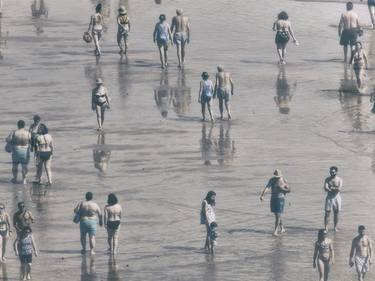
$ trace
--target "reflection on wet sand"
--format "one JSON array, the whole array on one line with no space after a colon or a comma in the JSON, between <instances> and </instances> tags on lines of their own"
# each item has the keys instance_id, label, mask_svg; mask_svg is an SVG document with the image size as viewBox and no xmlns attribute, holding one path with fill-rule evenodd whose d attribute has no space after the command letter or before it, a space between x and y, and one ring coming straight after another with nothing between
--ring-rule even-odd
<instances>
[{"instance_id":1,"label":"reflection on wet sand","mask_svg":"<svg viewBox=\"0 0 375 281\"><path fill-rule=\"evenodd\" d=\"M120 96L125 97L129 94L130 90L131 81L129 78L131 73L130 72L130 67L128 64L128 60L127 56L121 55L118 65L118 78L119 92Z\"/></svg>"},{"instance_id":2,"label":"reflection on wet sand","mask_svg":"<svg viewBox=\"0 0 375 281\"><path fill-rule=\"evenodd\" d=\"M154 98L157 106L160 112L162 117L166 118L168 115L168 109L173 92L172 88L169 86L168 79L168 72L166 71L162 71L160 75L160 85L154 89Z\"/></svg>"},{"instance_id":3,"label":"reflection on wet sand","mask_svg":"<svg viewBox=\"0 0 375 281\"><path fill-rule=\"evenodd\" d=\"M273 250L271 254L271 263L270 267L272 271L272 276L271 280L276 280L281 281L285 280L285 273L286 263L288 256L289 255L284 254L285 250L283 250L283 243L282 239L275 239L273 242L274 246L272 248Z\"/></svg>"},{"instance_id":4,"label":"reflection on wet sand","mask_svg":"<svg viewBox=\"0 0 375 281\"><path fill-rule=\"evenodd\" d=\"M6 32L5 36L2 29L2 18L0 15L0 59L3 59L3 52L2 50L6 47L7 39L7 38L9 34L9 32Z\"/></svg>"},{"instance_id":5,"label":"reflection on wet sand","mask_svg":"<svg viewBox=\"0 0 375 281\"><path fill-rule=\"evenodd\" d=\"M93 152L94 167L101 173L105 173L108 167L109 162L111 154L111 150L107 147L105 145L105 134L103 133L99 133L97 141L97 145L94 147Z\"/></svg>"},{"instance_id":6,"label":"reflection on wet sand","mask_svg":"<svg viewBox=\"0 0 375 281\"><path fill-rule=\"evenodd\" d=\"M122 280L118 272L118 265L117 265L115 257L112 255L109 256L108 265L108 270L107 281L118 281Z\"/></svg>"},{"instance_id":7,"label":"reflection on wet sand","mask_svg":"<svg viewBox=\"0 0 375 281\"><path fill-rule=\"evenodd\" d=\"M292 98L292 97L297 85L296 81L291 88L289 84L286 75L285 71L285 67L281 66L280 65L279 70L279 71L276 82L276 95L274 98L274 100L279 109L280 114L288 114L290 110L289 104Z\"/></svg>"},{"instance_id":8,"label":"reflection on wet sand","mask_svg":"<svg viewBox=\"0 0 375 281\"><path fill-rule=\"evenodd\" d=\"M212 133L214 126L211 122L208 126L209 126L208 132L207 129L206 123L202 123L202 135L200 143L202 155L202 159L204 160L204 165L211 165L212 155L213 146L212 137Z\"/></svg>"},{"instance_id":9,"label":"reflection on wet sand","mask_svg":"<svg viewBox=\"0 0 375 281\"><path fill-rule=\"evenodd\" d=\"M44 23L44 19L41 17L48 18L48 10L45 4L44 0L34 0L31 5L31 14L33 19L33 23L36 29L36 31L37 35L38 35L44 32L43 27Z\"/></svg>"},{"instance_id":10,"label":"reflection on wet sand","mask_svg":"<svg viewBox=\"0 0 375 281\"><path fill-rule=\"evenodd\" d=\"M4 263L0 263L1 271L1 273L0 280L4 281L8 281L9 280L8 277L6 266L6 264Z\"/></svg>"},{"instance_id":11,"label":"reflection on wet sand","mask_svg":"<svg viewBox=\"0 0 375 281\"><path fill-rule=\"evenodd\" d=\"M90 84L90 88L89 92L91 93L91 89L95 87L96 85L96 79L100 78L104 80L105 81L100 63L99 58L100 57L96 56L96 62L95 66L90 65L86 65L84 69L84 73L86 78L88 78Z\"/></svg>"},{"instance_id":12,"label":"reflection on wet sand","mask_svg":"<svg viewBox=\"0 0 375 281\"><path fill-rule=\"evenodd\" d=\"M178 74L177 86L173 88L172 102L173 108L177 115L180 116L185 114L189 112L190 111L191 99L191 88L186 85L186 74L184 70L185 69L181 69Z\"/></svg>"},{"instance_id":13,"label":"reflection on wet sand","mask_svg":"<svg viewBox=\"0 0 375 281\"><path fill-rule=\"evenodd\" d=\"M82 257L81 268L81 281L94 281L99 280L99 279L96 272L95 263L94 257L90 256L88 257L89 259L89 266L87 263L87 259L86 255L83 255Z\"/></svg>"},{"instance_id":14,"label":"reflection on wet sand","mask_svg":"<svg viewBox=\"0 0 375 281\"><path fill-rule=\"evenodd\" d=\"M230 132L231 124L232 123L228 122L224 124L222 122L220 125L220 131L219 136L215 141L214 143L217 156L217 160L220 165L224 165L227 162L233 161L234 155L236 150L235 147L235 142L230 136Z\"/></svg>"},{"instance_id":15,"label":"reflection on wet sand","mask_svg":"<svg viewBox=\"0 0 375 281\"><path fill-rule=\"evenodd\" d=\"M162 0L154 0L155 2L155 4L160 4L158 5L162 4Z\"/></svg>"},{"instance_id":16,"label":"reflection on wet sand","mask_svg":"<svg viewBox=\"0 0 375 281\"><path fill-rule=\"evenodd\" d=\"M205 255L206 265L206 266L202 280L209 281L216 281L217 279L217 272L215 263L213 255Z\"/></svg>"},{"instance_id":17,"label":"reflection on wet sand","mask_svg":"<svg viewBox=\"0 0 375 281\"><path fill-rule=\"evenodd\" d=\"M36 182L33 182L30 190L30 194L32 202L36 204L40 207L45 203L47 202L47 195L50 187L45 184L41 184Z\"/></svg>"}]
</instances>

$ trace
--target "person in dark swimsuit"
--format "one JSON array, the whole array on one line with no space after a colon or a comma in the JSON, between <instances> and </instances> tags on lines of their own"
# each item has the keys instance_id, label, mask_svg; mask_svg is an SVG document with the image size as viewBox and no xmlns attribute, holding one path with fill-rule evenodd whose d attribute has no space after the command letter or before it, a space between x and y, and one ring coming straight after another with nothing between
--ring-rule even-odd
<instances>
[{"instance_id":1,"label":"person in dark swimsuit","mask_svg":"<svg viewBox=\"0 0 375 281\"><path fill-rule=\"evenodd\" d=\"M334 263L334 253L332 241L328 237L328 232L324 229L320 229L318 233L318 239L315 244L315 247L313 259L313 268L317 268L316 267L318 263L319 277L319 281L328 281L328 277L331 265L335 264Z\"/></svg>"},{"instance_id":2,"label":"person in dark swimsuit","mask_svg":"<svg viewBox=\"0 0 375 281\"><path fill-rule=\"evenodd\" d=\"M104 211L104 224L107 230L108 236L108 241L109 247L108 251L112 254L114 254L117 252L118 244L118 235L120 228L120 222L122 214L122 208L120 204L119 205L118 200L115 194L112 193L108 195L108 199L107 201L108 205L105 206Z\"/></svg>"},{"instance_id":3,"label":"person in dark swimsuit","mask_svg":"<svg viewBox=\"0 0 375 281\"><path fill-rule=\"evenodd\" d=\"M96 83L97 87L95 87L92 91L92 111L96 111L98 126L98 131L101 131L104 122L104 118L105 110L109 108L110 108L108 93L108 91L103 85L103 80L99 78L97 80L96 78Z\"/></svg>"}]
</instances>

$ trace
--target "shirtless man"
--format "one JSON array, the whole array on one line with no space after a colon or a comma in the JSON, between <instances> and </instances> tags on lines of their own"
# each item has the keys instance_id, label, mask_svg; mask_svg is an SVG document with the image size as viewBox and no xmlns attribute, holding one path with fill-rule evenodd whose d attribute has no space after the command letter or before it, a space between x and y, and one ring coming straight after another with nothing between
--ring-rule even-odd
<instances>
[{"instance_id":1,"label":"shirtless man","mask_svg":"<svg viewBox=\"0 0 375 281\"><path fill-rule=\"evenodd\" d=\"M18 211L14 214L13 219L13 225L15 228L17 233L17 237L25 228L30 227L31 227L31 224L34 223L34 218L31 212L30 211L25 209L25 205L24 202L19 202L18 205Z\"/></svg>"},{"instance_id":2,"label":"shirtless man","mask_svg":"<svg viewBox=\"0 0 375 281\"><path fill-rule=\"evenodd\" d=\"M218 66L217 68L218 72L216 75L216 79L213 98L217 96L219 100L220 119L223 119L223 103L225 103L225 107L228 114L228 120L232 119L231 118L230 107L229 103L231 98L234 94L234 86L232 78L230 73L225 71L224 70L222 66Z\"/></svg>"},{"instance_id":3,"label":"shirtless man","mask_svg":"<svg viewBox=\"0 0 375 281\"><path fill-rule=\"evenodd\" d=\"M328 231L328 223L331 211L332 209L334 213L334 232L338 231L337 226L338 222L339 212L341 209L341 198L340 193L343 183L342 179L337 176L338 168L333 165L330 169L330 176L325 179L324 185L324 189L327 193L325 205L325 216L324 220L325 226L326 231Z\"/></svg>"},{"instance_id":4,"label":"shirtless man","mask_svg":"<svg viewBox=\"0 0 375 281\"><path fill-rule=\"evenodd\" d=\"M358 281L363 281L365 276L369 269L369 267L372 262L372 246L371 242L369 238L365 233L365 226L361 225L358 228L359 235L353 239L350 253L349 262L349 266L351 267L355 264L358 277ZM354 262L352 261L354 257Z\"/></svg>"},{"instance_id":5,"label":"shirtless man","mask_svg":"<svg viewBox=\"0 0 375 281\"><path fill-rule=\"evenodd\" d=\"M85 255L86 249L86 236L88 233L89 237L90 251L91 255L95 254L95 238L97 227L97 223L96 219L99 218L99 226L103 226L102 214L100 208L97 203L92 201L94 195L90 192L87 192L85 196L86 200L85 202L82 201L75 207L74 212L80 216L80 239L82 247L81 253Z\"/></svg>"},{"instance_id":6,"label":"shirtless man","mask_svg":"<svg viewBox=\"0 0 375 281\"><path fill-rule=\"evenodd\" d=\"M174 33L173 38L174 43L177 47L178 65L180 67L184 64L185 58L185 46L190 43L190 21L188 17L183 15L183 10L181 9L177 9L176 12L177 16L173 17L172 22L171 28L171 32Z\"/></svg>"},{"instance_id":7,"label":"shirtless man","mask_svg":"<svg viewBox=\"0 0 375 281\"><path fill-rule=\"evenodd\" d=\"M338 34L340 38L340 43L343 47L344 53L344 62L347 62L347 54L348 44L351 48L357 40L358 34L358 33L360 26L358 16L355 12L352 11L353 7L353 3L351 2L347 2L346 7L347 11L343 13L342 13L339 24L338 29Z\"/></svg>"}]
</instances>

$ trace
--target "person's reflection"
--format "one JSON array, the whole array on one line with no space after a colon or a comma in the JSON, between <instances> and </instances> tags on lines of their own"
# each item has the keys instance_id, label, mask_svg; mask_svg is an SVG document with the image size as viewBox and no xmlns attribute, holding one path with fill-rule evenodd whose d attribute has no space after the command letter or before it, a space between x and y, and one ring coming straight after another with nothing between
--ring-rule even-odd
<instances>
[{"instance_id":1,"label":"person's reflection","mask_svg":"<svg viewBox=\"0 0 375 281\"><path fill-rule=\"evenodd\" d=\"M2 262L1 264L0 262L1 272L0 280L4 281L8 281L8 279L9 281L6 267L6 263Z\"/></svg>"},{"instance_id":2,"label":"person's reflection","mask_svg":"<svg viewBox=\"0 0 375 281\"><path fill-rule=\"evenodd\" d=\"M34 25L36 29L36 32L39 36L39 34L44 32L43 27L44 21L43 23L42 16L43 16L46 18L48 18L48 10L45 4L44 0L34 0L31 5L31 13L32 17L34 20Z\"/></svg>"},{"instance_id":3,"label":"person's reflection","mask_svg":"<svg viewBox=\"0 0 375 281\"><path fill-rule=\"evenodd\" d=\"M101 173L105 173L107 169L111 154L111 150L107 147L105 145L105 134L103 133L99 133L97 141L97 145L94 147L93 152L94 167Z\"/></svg>"},{"instance_id":4,"label":"person's reflection","mask_svg":"<svg viewBox=\"0 0 375 281\"><path fill-rule=\"evenodd\" d=\"M119 281L121 280L120 276L118 272L118 266L116 262L115 256L114 255L110 255L108 262L108 272L107 281Z\"/></svg>"},{"instance_id":5,"label":"person's reflection","mask_svg":"<svg viewBox=\"0 0 375 281\"><path fill-rule=\"evenodd\" d=\"M292 87L290 86L286 77L285 68L283 67L279 67L279 71L276 82L276 95L274 98L274 100L281 114L287 114L291 111L290 110L289 104L292 98L294 92L296 88L296 81Z\"/></svg>"},{"instance_id":6,"label":"person's reflection","mask_svg":"<svg viewBox=\"0 0 375 281\"><path fill-rule=\"evenodd\" d=\"M348 68L345 64L344 69L344 78L340 80L340 85L339 90L340 96L344 94L350 94L352 95L358 93L358 90L356 82L354 79L353 72L350 71L351 74L349 78L349 73Z\"/></svg>"},{"instance_id":7,"label":"person's reflection","mask_svg":"<svg viewBox=\"0 0 375 281\"><path fill-rule=\"evenodd\" d=\"M2 17L0 17L0 59L3 59L3 49L5 48L7 41L8 33L4 36L2 28Z\"/></svg>"},{"instance_id":8,"label":"person's reflection","mask_svg":"<svg viewBox=\"0 0 375 281\"><path fill-rule=\"evenodd\" d=\"M225 128L224 130L224 125L222 122L220 125L220 132L219 136L217 140L215 140L215 148L219 165L223 165L226 161L232 161L234 157L235 151L235 141L230 137L230 133L231 123L227 123L225 124Z\"/></svg>"},{"instance_id":9,"label":"person's reflection","mask_svg":"<svg viewBox=\"0 0 375 281\"><path fill-rule=\"evenodd\" d=\"M37 204L37 207L41 207L43 204L43 203L47 202L48 186L44 184L36 183L38 182L33 182L30 191L31 199L33 203Z\"/></svg>"},{"instance_id":10,"label":"person's reflection","mask_svg":"<svg viewBox=\"0 0 375 281\"><path fill-rule=\"evenodd\" d=\"M160 75L160 85L154 89L154 98L157 106L160 112L162 117L166 118L168 114L168 109L170 102L172 94L172 89L169 85L168 80L168 73L167 71L163 71Z\"/></svg>"},{"instance_id":11,"label":"person's reflection","mask_svg":"<svg viewBox=\"0 0 375 281\"><path fill-rule=\"evenodd\" d=\"M95 262L94 257L90 256L89 259L89 266L87 263L87 259L86 255L84 255L82 256L81 269L81 281L94 281L98 280L98 279L95 266Z\"/></svg>"},{"instance_id":12,"label":"person's reflection","mask_svg":"<svg viewBox=\"0 0 375 281\"><path fill-rule=\"evenodd\" d=\"M99 58L100 57L96 56L96 62L95 66L89 65L85 66L84 70L85 74L85 77L88 78L90 85L89 93L90 92L91 94L91 89L93 89L96 85L96 79L100 78L104 80L105 80L101 67L101 66L99 63Z\"/></svg>"},{"instance_id":13,"label":"person's reflection","mask_svg":"<svg viewBox=\"0 0 375 281\"><path fill-rule=\"evenodd\" d=\"M210 123L208 131L208 134L207 132L207 128L205 123L203 123L202 128L202 137L200 142L202 155L202 159L204 160L204 165L211 165L212 154L213 146L212 137L212 133L214 125L211 123Z\"/></svg>"},{"instance_id":14,"label":"person's reflection","mask_svg":"<svg viewBox=\"0 0 375 281\"><path fill-rule=\"evenodd\" d=\"M172 103L174 110L178 116L180 116L189 112L191 103L191 88L186 85L186 75L184 69L181 69L178 74L177 86L173 89L172 102Z\"/></svg>"},{"instance_id":15,"label":"person's reflection","mask_svg":"<svg viewBox=\"0 0 375 281\"><path fill-rule=\"evenodd\" d=\"M206 265L205 271L202 280L207 281L216 281L217 279L217 272L215 263L213 255L205 255Z\"/></svg>"},{"instance_id":16,"label":"person's reflection","mask_svg":"<svg viewBox=\"0 0 375 281\"><path fill-rule=\"evenodd\" d=\"M119 93L121 97L125 97L129 95L131 82L130 76L131 74L130 67L128 64L128 57L123 55L121 55L118 65L118 77Z\"/></svg>"},{"instance_id":17,"label":"person's reflection","mask_svg":"<svg viewBox=\"0 0 375 281\"><path fill-rule=\"evenodd\" d=\"M271 248L273 252L271 254L271 263L272 279L270 280L276 280L281 281L285 280L285 278L286 262L288 259L285 255L284 253L282 239L275 239L273 242L274 246Z\"/></svg>"}]
</instances>

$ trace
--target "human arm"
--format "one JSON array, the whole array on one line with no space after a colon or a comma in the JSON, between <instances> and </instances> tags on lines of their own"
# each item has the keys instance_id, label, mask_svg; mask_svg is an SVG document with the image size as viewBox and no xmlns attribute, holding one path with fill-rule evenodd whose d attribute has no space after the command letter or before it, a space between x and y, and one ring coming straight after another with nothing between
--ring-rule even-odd
<instances>
[{"instance_id":1,"label":"human arm","mask_svg":"<svg viewBox=\"0 0 375 281\"><path fill-rule=\"evenodd\" d=\"M105 98L107 103L108 109L110 106L110 101L108 93L108 91L105 87Z\"/></svg>"},{"instance_id":2,"label":"human arm","mask_svg":"<svg viewBox=\"0 0 375 281\"><path fill-rule=\"evenodd\" d=\"M263 190L261 193L260 200L263 201L263 198L267 192L268 192L270 188L268 184Z\"/></svg>"},{"instance_id":3,"label":"human arm","mask_svg":"<svg viewBox=\"0 0 375 281\"><path fill-rule=\"evenodd\" d=\"M289 21L288 28L289 32L292 38L294 43L297 43L297 39L295 37L292 27L291 23Z\"/></svg>"},{"instance_id":4,"label":"human arm","mask_svg":"<svg viewBox=\"0 0 375 281\"><path fill-rule=\"evenodd\" d=\"M83 203L81 200L76 206L74 209L74 213L79 213L80 210Z\"/></svg>"},{"instance_id":5,"label":"human arm","mask_svg":"<svg viewBox=\"0 0 375 281\"><path fill-rule=\"evenodd\" d=\"M106 229L108 217L108 213L107 206L105 206L104 209L104 225Z\"/></svg>"},{"instance_id":6,"label":"human arm","mask_svg":"<svg viewBox=\"0 0 375 281\"><path fill-rule=\"evenodd\" d=\"M12 232L11 228L10 219L9 215L7 213L5 217L7 228L10 234Z\"/></svg>"},{"instance_id":7,"label":"human arm","mask_svg":"<svg viewBox=\"0 0 375 281\"><path fill-rule=\"evenodd\" d=\"M363 55L363 56L365 64L366 70L368 70L368 61L367 56L364 52Z\"/></svg>"},{"instance_id":8,"label":"human arm","mask_svg":"<svg viewBox=\"0 0 375 281\"><path fill-rule=\"evenodd\" d=\"M154 29L153 36L153 41L155 44L156 40L157 30L158 24L156 24Z\"/></svg>"},{"instance_id":9,"label":"human arm","mask_svg":"<svg viewBox=\"0 0 375 281\"><path fill-rule=\"evenodd\" d=\"M173 33L176 27L176 19L174 16L171 23L171 32Z\"/></svg>"},{"instance_id":10,"label":"human arm","mask_svg":"<svg viewBox=\"0 0 375 281\"><path fill-rule=\"evenodd\" d=\"M372 261L372 242L369 238L368 241L368 252L369 262L371 265Z\"/></svg>"},{"instance_id":11,"label":"human arm","mask_svg":"<svg viewBox=\"0 0 375 281\"><path fill-rule=\"evenodd\" d=\"M315 245L313 257L313 268L316 268L316 263L318 252L318 246L316 242Z\"/></svg>"},{"instance_id":12,"label":"human arm","mask_svg":"<svg viewBox=\"0 0 375 281\"><path fill-rule=\"evenodd\" d=\"M100 209L98 205L97 207L97 212L96 210L99 220L99 225L102 226L103 226L103 217Z\"/></svg>"},{"instance_id":13,"label":"human arm","mask_svg":"<svg viewBox=\"0 0 375 281\"><path fill-rule=\"evenodd\" d=\"M172 47L173 46L173 42L171 29L168 27L168 33L169 39L171 43Z\"/></svg>"},{"instance_id":14,"label":"human arm","mask_svg":"<svg viewBox=\"0 0 375 281\"><path fill-rule=\"evenodd\" d=\"M89 33L91 28L92 29L94 22L94 15L92 15L90 19L89 28L88 26L88 31Z\"/></svg>"},{"instance_id":15,"label":"human arm","mask_svg":"<svg viewBox=\"0 0 375 281\"><path fill-rule=\"evenodd\" d=\"M273 24L272 30L275 31L276 31L277 22L276 20Z\"/></svg>"},{"instance_id":16,"label":"human arm","mask_svg":"<svg viewBox=\"0 0 375 281\"><path fill-rule=\"evenodd\" d=\"M15 256L18 256L18 248L19 238L17 237L14 242L13 244L13 248L15 253Z\"/></svg>"},{"instance_id":17,"label":"human arm","mask_svg":"<svg viewBox=\"0 0 375 281\"><path fill-rule=\"evenodd\" d=\"M231 94L233 97L234 93L234 84L231 76L230 78L229 81L230 79L231 89Z\"/></svg>"},{"instance_id":18,"label":"human arm","mask_svg":"<svg viewBox=\"0 0 375 281\"><path fill-rule=\"evenodd\" d=\"M333 265L335 261L335 257L333 248L333 244L331 240L329 244L330 255L331 259L330 260L331 264Z\"/></svg>"},{"instance_id":19,"label":"human arm","mask_svg":"<svg viewBox=\"0 0 375 281\"><path fill-rule=\"evenodd\" d=\"M217 94L218 80L218 76L216 73L215 83L213 95L213 99L215 99Z\"/></svg>"},{"instance_id":20,"label":"human arm","mask_svg":"<svg viewBox=\"0 0 375 281\"><path fill-rule=\"evenodd\" d=\"M190 41L190 21L188 21L186 26L187 32L187 42L189 45Z\"/></svg>"},{"instance_id":21,"label":"human arm","mask_svg":"<svg viewBox=\"0 0 375 281\"><path fill-rule=\"evenodd\" d=\"M96 89L92 90L92 110L94 111L96 106L95 101L95 90Z\"/></svg>"},{"instance_id":22,"label":"human arm","mask_svg":"<svg viewBox=\"0 0 375 281\"><path fill-rule=\"evenodd\" d=\"M355 252L355 242L353 239L351 246L351 248L349 258L349 265L351 268L354 264L353 259Z\"/></svg>"},{"instance_id":23,"label":"human arm","mask_svg":"<svg viewBox=\"0 0 375 281\"><path fill-rule=\"evenodd\" d=\"M328 179L326 179L324 183L324 190L327 192L331 192L332 190L330 186L329 187Z\"/></svg>"},{"instance_id":24,"label":"human arm","mask_svg":"<svg viewBox=\"0 0 375 281\"><path fill-rule=\"evenodd\" d=\"M280 179L284 182L284 185L279 185L279 189L283 192L286 193L290 193L291 190L290 189L288 185L287 179L286 181L284 178Z\"/></svg>"},{"instance_id":25,"label":"human arm","mask_svg":"<svg viewBox=\"0 0 375 281\"><path fill-rule=\"evenodd\" d=\"M357 52L355 49L351 54L350 61L349 59L349 64L350 66L353 62L354 56Z\"/></svg>"},{"instance_id":26,"label":"human arm","mask_svg":"<svg viewBox=\"0 0 375 281\"><path fill-rule=\"evenodd\" d=\"M202 87L202 82L201 80L198 94L198 103L201 103Z\"/></svg>"},{"instance_id":27,"label":"human arm","mask_svg":"<svg viewBox=\"0 0 375 281\"><path fill-rule=\"evenodd\" d=\"M342 32L343 22L343 14L340 19L340 21L338 27L338 36L340 37Z\"/></svg>"},{"instance_id":28,"label":"human arm","mask_svg":"<svg viewBox=\"0 0 375 281\"><path fill-rule=\"evenodd\" d=\"M34 252L35 257L39 256L38 255L38 253L35 241L33 235L31 235L32 243L32 245Z\"/></svg>"},{"instance_id":29,"label":"human arm","mask_svg":"<svg viewBox=\"0 0 375 281\"><path fill-rule=\"evenodd\" d=\"M13 137L15 133L14 131L12 132L7 136L6 141L7 143L11 143L13 139Z\"/></svg>"}]
</instances>

